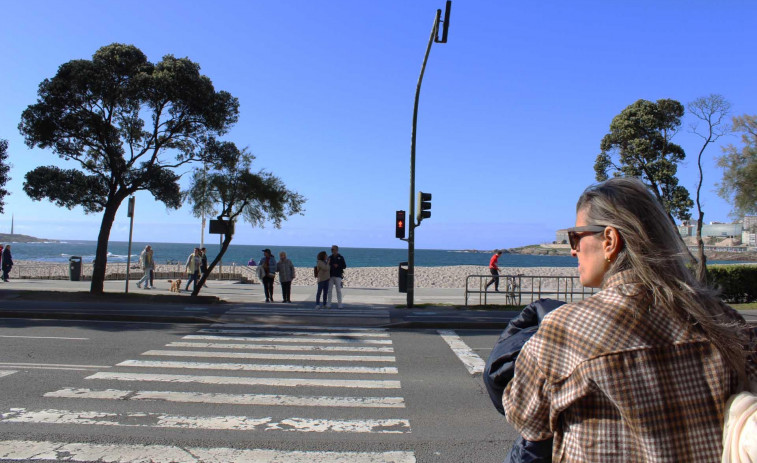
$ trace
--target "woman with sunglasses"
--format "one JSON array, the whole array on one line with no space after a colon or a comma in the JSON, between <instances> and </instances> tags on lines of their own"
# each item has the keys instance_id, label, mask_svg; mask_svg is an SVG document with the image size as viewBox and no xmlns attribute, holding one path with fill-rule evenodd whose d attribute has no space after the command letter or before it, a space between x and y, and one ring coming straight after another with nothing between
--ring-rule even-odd
<instances>
[{"instance_id":1,"label":"woman with sunglasses","mask_svg":"<svg viewBox=\"0 0 757 463\"><path fill-rule=\"evenodd\" d=\"M563 305L545 317L536 334L525 346L516 361L515 374L502 398L507 418L527 441L553 440L552 455L553 461L582 462L720 462L725 404L729 397L757 379L755 343L743 318L717 298L714 292L698 283L686 266L684 245L663 207L640 180L616 178L588 188L577 203L576 227L569 230L571 254L578 258L579 279L584 286L601 288L600 292L583 301Z\"/></svg>"}]
</instances>

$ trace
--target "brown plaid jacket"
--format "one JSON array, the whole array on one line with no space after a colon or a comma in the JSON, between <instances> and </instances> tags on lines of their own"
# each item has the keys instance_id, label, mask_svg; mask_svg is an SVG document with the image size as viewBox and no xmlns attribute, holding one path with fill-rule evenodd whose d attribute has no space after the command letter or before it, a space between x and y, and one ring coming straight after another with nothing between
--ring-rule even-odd
<instances>
[{"instance_id":1,"label":"brown plaid jacket","mask_svg":"<svg viewBox=\"0 0 757 463\"><path fill-rule=\"evenodd\" d=\"M651 306L649 297L626 271L609 277L600 292L587 300L562 306L547 316L536 334L524 347L517 360L515 373L502 398L508 421L527 439L536 441L554 437L553 462L720 462L724 407L727 398L736 390L736 379L715 347L702 334L674 322Z\"/></svg>"}]
</instances>

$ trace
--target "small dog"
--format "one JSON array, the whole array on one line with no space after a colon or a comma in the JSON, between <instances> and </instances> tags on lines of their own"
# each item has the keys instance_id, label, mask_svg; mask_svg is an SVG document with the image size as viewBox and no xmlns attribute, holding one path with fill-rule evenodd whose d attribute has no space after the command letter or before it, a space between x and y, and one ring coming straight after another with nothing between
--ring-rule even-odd
<instances>
[{"instance_id":1,"label":"small dog","mask_svg":"<svg viewBox=\"0 0 757 463\"><path fill-rule=\"evenodd\" d=\"M182 280L179 279L175 280L168 280L168 283L170 283L170 291L173 292L180 293L181 291L181 281Z\"/></svg>"}]
</instances>

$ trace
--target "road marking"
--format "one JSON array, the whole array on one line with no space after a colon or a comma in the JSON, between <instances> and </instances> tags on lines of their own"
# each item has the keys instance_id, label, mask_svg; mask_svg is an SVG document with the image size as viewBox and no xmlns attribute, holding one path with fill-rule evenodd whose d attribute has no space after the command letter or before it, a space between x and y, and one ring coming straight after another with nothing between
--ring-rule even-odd
<instances>
[{"instance_id":1,"label":"road marking","mask_svg":"<svg viewBox=\"0 0 757 463\"><path fill-rule=\"evenodd\" d=\"M202 333L242 334L268 334L277 335L300 336L311 336L326 337L341 338L345 339L367 337L388 338L389 334L385 332L349 332L341 331L327 332L305 331L286 331L259 329L225 329L207 328L198 331Z\"/></svg>"},{"instance_id":2,"label":"road marking","mask_svg":"<svg viewBox=\"0 0 757 463\"><path fill-rule=\"evenodd\" d=\"M0 414L0 422L44 424L63 424L138 427L249 431L318 432L377 433L410 433L410 425L408 420L404 419L331 420L327 419L313 419L290 417L277 422L271 417L220 416L194 417L153 413L126 412L122 413L114 413L94 411L73 411L52 409L32 411L22 408L13 408L8 412Z\"/></svg>"},{"instance_id":3,"label":"road marking","mask_svg":"<svg viewBox=\"0 0 757 463\"><path fill-rule=\"evenodd\" d=\"M209 348L216 349L238 349L261 350L298 351L322 351L345 352L370 352L393 353L394 349L391 347L371 347L349 346L327 346L305 345L283 345L261 344L244 344L222 343L184 342L171 342L165 346L168 347Z\"/></svg>"},{"instance_id":4,"label":"road marking","mask_svg":"<svg viewBox=\"0 0 757 463\"><path fill-rule=\"evenodd\" d=\"M288 330L306 330L300 332L317 332L312 325L268 325L236 323L215 323L209 326L212 328L244 328L256 331L261 330L269 330L272 328L282 328ZM388 330L385 328L374 328L352 327L318 327L317 330L327 330L340 331L352 333L384 333Z\"/></svg>"},{"instance_id":5,"label":"road marking","mask_svg":"<svg viewBox=\"0 0 757 463\"><path fill-rule=\"evenodd\" d=\"M18 363L0 362L0 367L7 367L29 369L43 369L66 370L78 370L101 369L106 369L111 368L111 366L93 365L80 365L58 364L27 363Z\"/></svg>"},{"instance_id":6,"label":"road marking","mask_svg":"<svg viewBox=\"0 0 757 463\"><path fill-rule=\"evenodd\" d=\"M364 344L387 345L392 345L391 339L356 339L352 338L342 339L309 339L285 337L247 337L227 336L205 335L186 335L181 339L196 340L221 340L247 342L290 343L302 343L325 344L355 344L359 343Z\"/></svg>"},{"instance_id":7,"label":"road marking","mask_svg":"<svg viewBox=\"0 0 757 463\"><path fill-rule=\"evenodd\" d=\"M208 448L156 445L100 444L39 441L7 440L0 442L0 460L58 460L62 455L66 461L82 462L101 461L117 461L121 463L142 463L146 462L159 463L214 463L239 462L255 463L270 462L295 463L416 463L414 453L410 451L362 452L294 451L259 449Z\"/></svg>"},{"instance_id":8,"label":"road marking","mask_svg":"<svg viewBox=\"0 0 757 463\"><path fill-rule=\"evenodd\" d=\"M244 377L182 375L104 372L99 372L84 379L114 380L121 381L147 381L156 382L189 383L235 385L246 385L255 386L259 385L283 387L332 387L378 389L401 389L400 381L388 380L341 380L286 378L266 378Z\"/></svg>"},{"instance_id":9,"label":"road marking","mask_svg":"<svg viewBox=\"0 0 757 463\"><path fill-rule=\"evenodd\" d=\"M452 330L439 330L437 331L452 350L462 362L471 374L482 373L486 364L483 359L469 348L461 338Z\"/></svg>"},{"instance_id":10,"label":"road marking","mask_svg":"<svg viewBox=\"0 0 757 463\"><path fill-rule=\"evenodd\" d=\"M118 366L157 368L197 369L218 370L247 371L266 371L285 372L328 373L373 374L399 374L396 367L325 366L300 365L260 364L225 363L193 362L167 361L155 361L127 360L116 365Z\"/></svg>"},{"instance_id":11,"label":"road marking","mask_svg":"<svg viewBox=\"0 0 757 463\"><path fill-rule=\"evenodd\" d=\"M400 397L359 397L319 396L293 396L281 394L235 394L188 392L160 391L118 390L113 389L101 390L94 390L83 388L65 388L60 390L47 393L43 397L118 400L132 400L161 401L177 403L192 403L246 405L277 406L312 407L386 408L405 408L404 399Z\"/></svg>"},{"instance_id":12,"label":"road marking","mask_svg":"<svg viewBox=\"0 0 757 463\"><path fill-rule=\"evenodd\" d=\"M11 375L18 372L15 370L0 370L0 378Z\"/></svg>"},{"instance_id":13,"label":"road marking","mask_svg":"<svg viewBox=\"0 0 757 463\"><path fill-rule=\"evenodd\" d=\"M45 339L68 340L89 340L89 338L67 337L56 337L34 336L24 336L4 335L0 335L0 338L11 338L34 339Z\"/></svg>"},{"instance_id":14,"label":"road marking","mask_svg":"<svg viewBox=\"0 0 757 463\"><path fill-rule=\"evenodd\" d=\"M300 360L323 361L343 361L366 362L396 362L395 356L371 356L349 355L334 355L280 354L255 353L237 352L216 352L192 351L153 350L149 350L140 355L157 356L194 357L217 358L232 358L278 360Z\"/></svg>"}]
</instances>

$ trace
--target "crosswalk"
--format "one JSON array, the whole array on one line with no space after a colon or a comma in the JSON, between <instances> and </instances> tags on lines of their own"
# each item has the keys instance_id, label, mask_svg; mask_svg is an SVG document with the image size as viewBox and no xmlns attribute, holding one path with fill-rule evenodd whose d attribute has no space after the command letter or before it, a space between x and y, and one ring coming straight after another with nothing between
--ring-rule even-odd
<instances>
[{"instance_id":1,"label":"crosswalk","mask_svg":"<svg viewBox=\"0 0 757 463\"><path fill-rule=\"evenodd\" d=\"M48 426L52 435L60 436L54 426L77 426L77 436L91 429L168 429L202 432L222 431L254 433L244 442L271 442L277 433L385 436L382 444L374 447L385 451L344 451L344 445L336 442L333 450L314 449L237 448L158 445L135 445L131 438L119 443L97 444L86 438L74 443L57 440L0 440L0 460L42 461L201 462L415 463L414 452L397 448L400 442L391 437L411 433L410 421L405 416L405 405L390 333L383 329L337 327L328 329L301 327L274 328L244 324L216 324L189 334L158 349L145 350L136 358L128 359L100 371L89 371L82 387L66 387L44 393L36 408L16 407L0 411L0 422L5 426ZM230 413L184 414L176 410L199 410L187 404L215 405L202 410L234 410Z\"/></svg>"}]
</instances>

